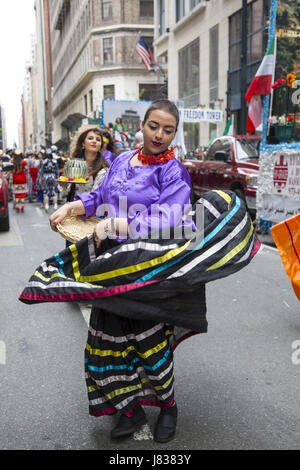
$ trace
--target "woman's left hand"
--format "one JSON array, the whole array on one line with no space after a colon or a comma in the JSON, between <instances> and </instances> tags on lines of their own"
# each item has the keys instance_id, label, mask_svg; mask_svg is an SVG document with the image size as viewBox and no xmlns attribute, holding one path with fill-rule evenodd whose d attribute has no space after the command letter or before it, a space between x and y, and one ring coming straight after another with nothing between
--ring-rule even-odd
<instances>
[{"instance_id":1,"label":"woman's left hand","mask_svg":"<svg viewBox=\"0 0 300 470\"><path fill-rule=\"evenodd\" d=\"M102 240L106 239L108 235L106 231L105 231L107 223L105 220L102 220L96 225L94 229L94 233L93 233L97 248L99 248Z\"/></svg>"},{"instance_id":2,"label":"woman's left hand","mask_svg":"<svg viewBox=\"0 0 300 470\"><path fill-rule=\"evenodd\" d=\"M112 237L114 238L118 237L123 238L127 238L128 228L128 222L126 218L108 218L103 220L96 225L94 229L94 238L98 249L102 241L108 237Z\"/></svg>"}]
</instances>

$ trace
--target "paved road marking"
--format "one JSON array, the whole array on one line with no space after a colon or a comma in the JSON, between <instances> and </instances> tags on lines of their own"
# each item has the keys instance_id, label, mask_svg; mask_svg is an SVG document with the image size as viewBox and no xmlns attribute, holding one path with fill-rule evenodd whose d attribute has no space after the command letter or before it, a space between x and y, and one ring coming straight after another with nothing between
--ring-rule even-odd
<instances>
[{"instance_id":1,"label":"paved road marking","mask_svg":"<svg viewBox=\"0 0 300 470\"><path fill-rule=\"evenodd\" d=\"M24 244L16 217L12 216L10 216L10 230L7 232L0 232L0 246L24 246Z\"/></svg>"},{"instance_id":2,"label":"paved road marking","mask_svg":"<svg viewBox=\"0 0 300 470\"><path fill-rule=\"evenodd\" d=\"M44 217L44 214L42 210L38 207L35 208L39 216L40 217Z\"/></svg>"},{"instance_id":3,"label":"paved road marking","mask_svg":"<svg viewBox=\"0 0 300 470\"><path fill-rule=\"evenodd\" d=\"M45 222L46 223L40 223L32 224L31 227L38 228L47 228L47 229L49 228L49 224Z\"/></svg>"}]
</instances>

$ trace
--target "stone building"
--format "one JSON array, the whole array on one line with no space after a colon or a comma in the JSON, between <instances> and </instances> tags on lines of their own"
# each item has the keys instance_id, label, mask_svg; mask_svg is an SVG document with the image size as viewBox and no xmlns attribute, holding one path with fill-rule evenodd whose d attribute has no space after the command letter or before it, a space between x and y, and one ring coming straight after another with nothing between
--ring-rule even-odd
<instances>
[{"instance_id":1,"label":"stone building","mask_svg":"<svg viewBox=\"0 0 300 470\"><path fill-rule=\"evenodd\" d=\"M152 46L154 30L153 21L153 0L50 0L50 23L52 48L53 82L52 110L53 114L53 142L61 146L67 146L70 132L79 127L82 120L88 118L90 122L100 123L100 118L103 99L129 100L148 99L156 98L160 79L159 74L148 72L135 50L136 45L141 35Z\"/></svg>"},{"instance_id":2,"label":"stone building","mask_svg":"<svg viewBox=\"0 0 300 470\"><path fill-rule=\"evenodd\" d=\"M219 109L223 110L224 122L217 129L215 124L201 123L184 123L185 146L193 148L207 144L212 135L222 134L228 117L233 113L236 133L246 132L242 129L242 111L244 93L252 80L266 50L269 9L270 0L155 0L155 33L154 48L157 61L168 64L168 81L169 99L182 101L185 108L201 107ZM242 69L246 74L242 91ZM243 19L247 31L243 34ZM245 59L242 64L243 50Z\"/></svg>"},{"instance_id":3,"label":"stone building","mask_svg":"<svg viewBox=\"0 0 300 470\"><path fill-rule=\"evenodd\" d=\"M35 0L34 4L36 29L35 34L32 40L32 50L29 67L26 69L25 82L25 88L30 86L31 90L32 112L32 136L26 139L26 147L37 151L42 147L51 145L52 139L52 120L51 99L52 95L51 70L51 45L50 32L48 22L48 9L49 0ZM30 73L30 83L26 77ZM25 113L25 120L29 119L27 113ZM25 131L27 126L25 122Z\"/></svg>"},{"instance_id":4,"label":"stone building","mask_svg":"<svg viewBox=\"0 0 300 470\"><path fill-rule=\"evenodd\" d=\"M6 134L5 115L4 108L3 108L0 103L0 150L5 151L6 147Z\"/></svg>"}]
</instances>

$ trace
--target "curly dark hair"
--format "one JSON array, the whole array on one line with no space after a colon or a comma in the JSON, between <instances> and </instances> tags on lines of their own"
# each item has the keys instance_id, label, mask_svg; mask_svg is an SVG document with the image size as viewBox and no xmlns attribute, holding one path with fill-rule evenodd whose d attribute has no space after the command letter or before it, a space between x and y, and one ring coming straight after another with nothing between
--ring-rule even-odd
<instances>
[{"instance_id":1,"label":"curly dark hair","mask_svg":"<svg viewBox=\"0 0 300 470\"><path fill-rule=\"evenodd\" d=\"M109 164L107 162L102 156L101 152L103 145L103 132L100 128L96 127L91 127L86 130L80 134L77 140L74 151L72 153L72 157L75 158L85 159L84 149L82 147L85 140L89 132L93 132L98 134L101 138L101 148L97 155L92 168L90 171L88 176L94 176L103 168L109 168Z\"/></svg>"}]
</instances>

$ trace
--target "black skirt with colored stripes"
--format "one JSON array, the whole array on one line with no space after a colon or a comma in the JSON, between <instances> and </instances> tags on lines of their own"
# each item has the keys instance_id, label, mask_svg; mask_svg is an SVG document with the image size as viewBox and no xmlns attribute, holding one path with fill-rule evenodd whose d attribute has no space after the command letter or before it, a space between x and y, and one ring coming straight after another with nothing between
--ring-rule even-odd
<instances>
[{"instance_id":1,"label":"black skirt with colored stripes","mask_svg":"<svg viewBox=\"0 0 300 470\"><path fill-rule=\"evenodd\" d=\"M91 235L45 261L34 271L19 299L26 304L45 302L90 302L93 306L85 356L86 376L91 414L98 416L113 413L119 410L130 415L138 403L165 407L170 406L174 398L173 357L174 346L191 334L207 332L205 284L237 272L249 264L258 250L260 245L245 205L235 194L229 191L209 191L193 207L195 215L200 207L203 211L203 238L195 234L190 238L172 238L165 240L159 233L157 238L146 240L129 240L121 244L113 240L105 239L97 250Z\"/></svg>"},{"instance_id":2,"label":"black skirt with colored stripes","mask_svg":"<svg viewBox=\"0 0 300 470\"><path fill-rule=\"evenodd\" d=\"M172 343L173 333L172 328L163 323L125 318L94 307L91 314L87 343L85 351L85 370L89 404L89 413L94 416L102 416L120 411L130 416L138 404L162 407L168 407L173 404L174 398L173 355Z\"/></svg>"}]
</instances>

